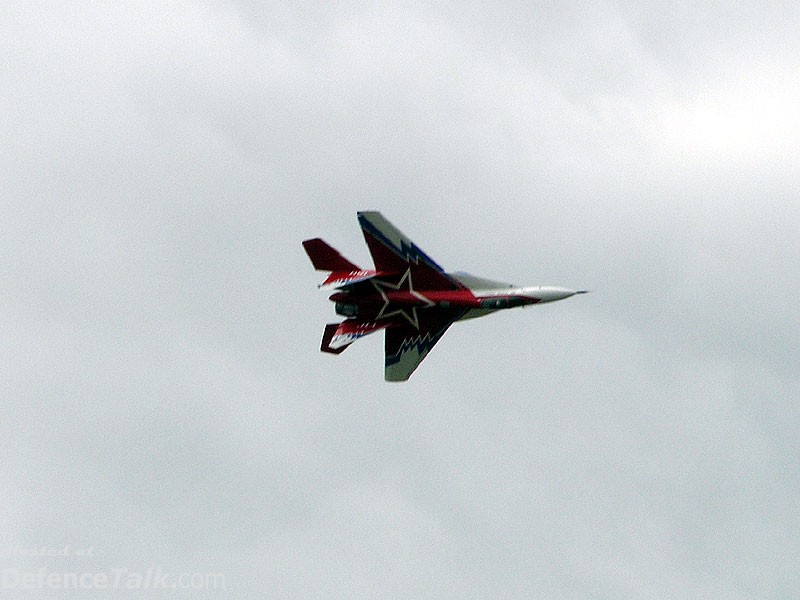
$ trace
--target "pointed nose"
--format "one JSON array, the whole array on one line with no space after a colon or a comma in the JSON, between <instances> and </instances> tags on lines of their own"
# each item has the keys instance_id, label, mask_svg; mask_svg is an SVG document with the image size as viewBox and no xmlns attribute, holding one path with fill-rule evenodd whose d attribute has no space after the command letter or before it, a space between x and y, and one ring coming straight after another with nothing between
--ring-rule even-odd
<instances>
[{"instance_id":1,"label":"pointed nose","mask_svg":"<svg viewBox=\"0 0 800 600\"><path fill-rule=\"evenodd\" d=\"M540 302L551 302L567 298L580 293L585 293L585 290L580 290L578 291L566 288L558 287L543 287L538 288L537 294L540 298Z\"/></svg>"},{"instance_id":2,"label":"pointed nose","mask_svg":"<svg viewBox=\"0 0 800 600\"><path fill-rule=\"evenodd\" d=\"M561 300L575 295L575 291L570 289L557 287L551 288L544 288L546 294L551 301Z\"/></svg>"}]
</instances>

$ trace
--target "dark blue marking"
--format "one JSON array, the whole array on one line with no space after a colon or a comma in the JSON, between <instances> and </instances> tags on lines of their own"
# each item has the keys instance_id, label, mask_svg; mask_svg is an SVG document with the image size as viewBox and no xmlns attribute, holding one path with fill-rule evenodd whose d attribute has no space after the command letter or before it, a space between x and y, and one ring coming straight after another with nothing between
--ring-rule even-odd
<instances>
[{"instance_id":1,"label":"dark blue marking","mask_svg":"<svg viewBox=\"0 0 800 600\"><path fill-rule=\"evenodd\" d=\"M397 248L382 232L363 216L359 214L358 218L362 228L388 248L407 262L411 262L418 263L420 259L439 272L444 273L444 269L417 246L413 242L409 245L403 243L401 248Z\"/></svg>"},{"instance_id":2,"label":"dark blue marking","mask_svg":"<svg viewBox=\"0 0 800 600\"><path fill-rule=\"evenodd\" d=\"M445 333L444 330L433 336L427 334L409 339L403 341L398 352L392 355L385 356L385 365L390 366L400 362L402 355L409 350L413 348L417 349L420 355L425 351L429 351Z\"/></svg>"},{"instance_id":3,"label":"dark blue marking","mask_svg":"<svg viewBox=\"0 0 800 600\"><path fill-rule=\"evenodd\" d=\"M402 342L397 353L385 356L385 365L390 366L398 363L405 352L412 348L416 348L421 355L425 350L429 351L438 342L452 324L469 311L465 309L457 312L450 321L449 321L437 331L432 334L430 332L407 339Z\"/></svg>"}]
</instances>

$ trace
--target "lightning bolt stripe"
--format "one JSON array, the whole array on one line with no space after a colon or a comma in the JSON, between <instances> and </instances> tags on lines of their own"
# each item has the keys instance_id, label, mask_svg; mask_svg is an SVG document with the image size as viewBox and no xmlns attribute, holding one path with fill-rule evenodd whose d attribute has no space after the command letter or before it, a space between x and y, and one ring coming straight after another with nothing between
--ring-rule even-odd
<instances>
[{"instance_id":1,"label":"lightning bolt stripe","mask_svg":"<svg viewBox=\"0 0 800 600\"><path fill-rule=\"evenodd\" d=\"M443 274L444 269L429 256L377 212L365 211L358 213L358 220L365 235L371 236L382 245L393 252L405 262L419 263L421 259L425 264Z\"/></svg>"},{"instance_id":2,"label":"lightning bolt stripe","mask_svg":"<svg viewBox=\"0 0 800 600\"><path fill-rule=\"evenodd\" d=\"M465 314L465 310L450 311L445 315L440 315L432 321L427 319L416 332L406 325L391 326L386 330L385 345L385 380L390 381L405 381L422 361L433 347L445 333L451 324Z\"/></svg>"}]
</instances>

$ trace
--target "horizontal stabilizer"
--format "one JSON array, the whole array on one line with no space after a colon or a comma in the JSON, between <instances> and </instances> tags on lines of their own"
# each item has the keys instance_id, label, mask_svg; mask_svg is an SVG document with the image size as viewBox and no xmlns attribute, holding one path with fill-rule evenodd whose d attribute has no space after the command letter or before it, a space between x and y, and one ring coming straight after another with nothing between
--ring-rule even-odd
<instances>
[{"instance_id":1,"label":"horizontal stabilizer","mask_svg":"<svg viewBox=\"0 0 800 600\"><path fill-rule=\"evenodd\" d=\"M327 324L325 328L321 344L320 351L335 354L339 354L355 341L369 334L387 327L387 323L381 323L360 321L356 319L348 319L340 323Z\"/></svg>"},{"instance_id":2,"label":"horizontal stabilizer","mask_svg":"<svg viewBox=\"0 0 800 600\"><path fill-rule=\"evenodd\" d=\"M326 325L323 336L320 349L323 352L338 354L342 353L347 347L349 343L335 347L335 348L331 346L331 342L339 326L338 322Z\"/></svg>"},{"instance_id":3,"label":"horizontal stabilizer","mask_svg":"<svg viewBox=\"0 0 800 600\"><path fill-rule=\"evenodd\" d=\"M345 258L335 249L320 238L314 238L302 242L304 248L316 270L345 272L360 271L359 267Z\"/></svg>"},{"instance_id":4,"label":"horizontal stabilizer","mask_svg":"<svg viewBox=\"0 0 800 600\"><path fill-rule=\"evenodd\" d=\"M373 271L360 270L360 271L343 272L333 271L319 287L326 288L341 288L365 281L377 276L386 274Z\"/></svg>"}]
</instances>

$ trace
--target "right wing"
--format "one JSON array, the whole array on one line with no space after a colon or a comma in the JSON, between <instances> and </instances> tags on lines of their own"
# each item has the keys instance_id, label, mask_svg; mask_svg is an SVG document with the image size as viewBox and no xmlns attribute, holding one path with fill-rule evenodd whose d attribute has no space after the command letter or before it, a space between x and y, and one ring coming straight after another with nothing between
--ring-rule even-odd
<instances>
[{"instance_id":1,"label":"right wing","mask_svg":"<svg viewBox=\"0 0 800 600\"><path fill-rule=\"evenodd\" d=\"M466 288L462 283L451 277L430 257L377 211L360 211L358 217L360 226L377 271L384 273L393 273L398 277L402 277L409 270L416 288L427 290L462 290Z\"/></svg>"}]
</instances>

